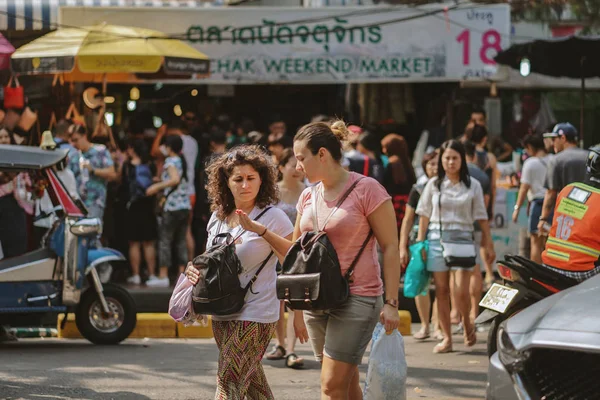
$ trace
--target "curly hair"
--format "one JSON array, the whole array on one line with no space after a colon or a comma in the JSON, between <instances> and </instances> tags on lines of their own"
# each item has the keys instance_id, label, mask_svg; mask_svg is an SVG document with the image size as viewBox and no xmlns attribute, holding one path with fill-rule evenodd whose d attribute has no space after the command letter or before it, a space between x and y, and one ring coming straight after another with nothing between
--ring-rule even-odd
<instances>
[{"instance_id":1,"label":"curly hair","mask_svg":"<svg viewBox=\"0 0 600 400\"><path fill-rule=\"evenodd\" d=\"M276 204L279 200L279 190L277 184L277 169L269 156L262 147L255 145L240 145L221 155L213 161L207 169L208 182L206 187L211 204L211 211L216 211L218 219L223 220L236 209L234 197L228 186L228 181L233 171L234 167L239 166L248 165L258 172L261 179L261 186L256 198L256 206L263 208L271 204Z\"/></svg>"}]
</instances>

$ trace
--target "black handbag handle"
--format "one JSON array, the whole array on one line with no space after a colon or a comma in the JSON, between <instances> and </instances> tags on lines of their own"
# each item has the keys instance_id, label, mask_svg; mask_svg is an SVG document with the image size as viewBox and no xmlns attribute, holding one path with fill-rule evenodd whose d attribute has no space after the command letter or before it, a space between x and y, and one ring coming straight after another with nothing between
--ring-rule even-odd
<instances>
[{"instance_id":1,"label":"black handbag handle","mask_svg":"<svg viewBox=\"0 0 600 400\"><path fill-rule=\"evenodd\" d=\"M258 292L254 292L252 289L253 284L254 284L258 277L258 276L263 269L266 265L269 260L274 253L272 250L267 257L263 262L257 271L249 282L244 288L244 290L245 294L249 289L252 294L258 294Z\"/></svg>"}]
</instances>

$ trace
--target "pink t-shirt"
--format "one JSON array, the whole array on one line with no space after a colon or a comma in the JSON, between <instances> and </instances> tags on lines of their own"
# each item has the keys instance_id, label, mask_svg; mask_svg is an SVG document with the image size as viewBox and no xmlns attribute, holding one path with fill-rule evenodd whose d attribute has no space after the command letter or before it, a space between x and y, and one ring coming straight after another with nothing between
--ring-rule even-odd
<instances>
[{"instance_id":1,"label":"pink t-shirt","mask_svg":"<svg viewBox=\"0 0 600 400\"><path fill-rule=\"evenodd\" d=\"M383 203L391 198L383 186L374 179L352 172L348 181L338 197L332 201L325 201L323 197L323 188L321 183L316 185L317 193L317 211L319 228L327 233L329 239L336 251L341 266L342 274L346 272L357 255L369 232L370 226L367 217ZM354 270L353 281L350 285L350 292L355 295L366 296L378 296L383 294L383 287L378 259L375 238L369 241ZM300 227L301 232L313 231L312 212L312 197L311 188L307 188L303 192L297 204L297 210L301 214ZM341 197L345 193L352 183L361 177L363 178L357 185L330 219L324 229L323 224Z\"/></svg>"}]
</instances>

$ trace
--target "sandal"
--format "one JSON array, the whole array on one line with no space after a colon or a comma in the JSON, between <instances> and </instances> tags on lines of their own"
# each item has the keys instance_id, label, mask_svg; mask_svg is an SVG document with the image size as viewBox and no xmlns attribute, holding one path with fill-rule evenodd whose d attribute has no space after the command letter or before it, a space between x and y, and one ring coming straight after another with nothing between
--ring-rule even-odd
<instances>
[{"instance_id":1,"label":"sandal","mask_svg":"<svg viewBox=\"0 0 600 400\"><path fill-rule=\"evenodd\" d=\"M280 360L285 358L286 356L286 352L285 348L279 345L275 345L277 346L274 346L271 352L267 354L266 359L271 360Z\"/></svg>"},{"instance_id":2,"label":"sandal","mask_svg":"<svg viewBox=\"0 0 600 400\"><path fill-rule=\"evenodd\" d=\"M291 354L287 355L285 363L286 367L294 369L301 369L304 365L303 359L298 357L295 353L289 353Z\"/></svg>"},{"instance_id":3,"label":"sandal","mask_svg":"<svg viewBox=\"0 0 600 400\"><path fill-rule=\"evenodd\" d=\"M433 353L436 354L440 354L449 353L453 351L452 347L452 343L447 343L441 342L436 345L433 349Z\"/></svg>"},{"instance_id":4,"label":"sandal","mask_svg":"<svg viewBox=\"0 0 600 400\"><path fill-rule=\"evenodd\" d=\"M464 342L464 343L467 347L471 347L475 345L477 341L476 328L473 326L471 330L468 333L465 329Z\"/></svg>"},{"instance_id":5,"label":"sandal","mask_svg":"<svg viewBox=\"0 0 600 400\"><path fill-rule=\"evenodd\" d=\"M413 336L415 340L419 340L421 341L429 338L430 336L429 330L427 329L422 328L417 332L416 332Z\"/></svg>"},{"instance_id":6,"label":"sandal","mask_svg":"<svg viewBox=\"0 0 600 400\"><path fill-rule=\"evenodd\" d=\"M434 332L433 337L434 340L440 341L444 340L444 336L442 332L439 329Z\"/></svg>"}]
</instances>

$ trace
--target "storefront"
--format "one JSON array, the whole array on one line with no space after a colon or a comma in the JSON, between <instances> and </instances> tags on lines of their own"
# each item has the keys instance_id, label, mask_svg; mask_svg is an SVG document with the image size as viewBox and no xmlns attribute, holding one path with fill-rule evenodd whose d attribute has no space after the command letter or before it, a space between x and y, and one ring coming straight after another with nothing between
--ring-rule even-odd
<instances>
[{"instance_id":1,"label":"storefront","mask_svg":"<svg viewBox=\"0 0 600 400\"><path fill-rule=\"evenodd\" d=\"M112 24L145 27L159 30L180 39L185 39L211 58L211 77L198 81L162 82L198 86L200 93L220 92L209 89L214 85L227 85L226 95L219 98L219 104L238 110L243 107L264 121L273 113L282 115L294 125L307 120L314 114L340 115L359 123L392 119L411 126L412 135L418 135L431 118L427 106L448 88L458 88L458 82L466 80L481 80L494 74L496 69L492 59L499 48L508 46L510 27L510 13L508 5L462 6L456 9L449 3L448 12L440 5L414 8L406 7L338 7L316 8L245 7L185 8L129 7L61 7L59 22L65 25L85 26L104 21Z\"/></svg>"},{"instance_id":2,"label":"storefront","mask_svg":"<svg viewBox=\"0 0 600 400\"><path fill-rule=\"evenodd\" d=\"M418 82L455 82L472 79L481 80L494 74L496 68L493 59L496 51L507 46L510 33L510 11L508 5L464 6L446 11L438 5L434 7L410 8L389 7L297 8L246 7L188 9L145 7L136 8L92 7L61 7L59 23L67 25L83 26L105 21L112 24L152 28L186 40L213 59L212 74L207 83L236 84L284 83L291 84L324 84Z\"/></svg>"}]
</instances>

